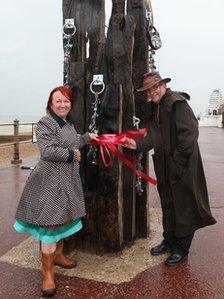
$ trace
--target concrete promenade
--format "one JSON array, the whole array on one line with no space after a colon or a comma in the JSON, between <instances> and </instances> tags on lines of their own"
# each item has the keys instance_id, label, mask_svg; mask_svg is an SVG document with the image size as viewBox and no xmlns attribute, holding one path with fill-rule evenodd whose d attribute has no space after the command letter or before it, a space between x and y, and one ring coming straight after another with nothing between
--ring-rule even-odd
<instances>
[{"instance_id":1,"label":"concrete promenade","mask_svg":"<svg viewBox=\"0 0 224 299\"><path fill-rule=\"evenodd\" d=\"M115 298L134 298L189 299L207 299L224 298L224 129L212 127L201 127L199 142L206 175L212 212L217 221L217 224L197 231L194 238L188 259L178 266L170 268L164 265L165 256L158 262L149 263L147 267L131 279L116 283L108 282L106 276L104 280L83 278L72 275L56 274L57 294L54 298L93 298L100 298L104 299ZM19 166L0 166L0 299L12 299L21 298L25 299L40 298L41 278L41 271L34 266L23 267L18 262L15 256L11 258L9 252L20 248L17 252L24 252L30 248L26 236L15 233L12 227L16 207L25 182L29 174L29 170L21 170ZM154 188L150 193L151 199L151 205L156 209L160 207L157 193ZM35 159L28 159L25 164L31 165L35 164ZM118 263L116 272L120 271ZM159 257L153 257L154 261ZM99 265L103 270L103 265Z\"/></svg>"}]
</instances>

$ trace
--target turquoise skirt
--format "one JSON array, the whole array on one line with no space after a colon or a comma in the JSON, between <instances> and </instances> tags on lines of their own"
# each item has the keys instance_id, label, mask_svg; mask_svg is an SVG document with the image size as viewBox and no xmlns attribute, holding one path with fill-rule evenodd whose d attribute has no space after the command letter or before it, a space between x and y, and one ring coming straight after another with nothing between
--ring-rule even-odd
<instances>
[{"instance_id":1,"label":"turquoise skirt","mask_svg":"<svg viewBox=\"0 0 224 299\"><path fill-rule=\"evenodd\" d=\"M37 239L37 240L47 244L52 243L58 242L61 239L68 237L82 229L83 225L82 224L81 218L79 218L68 224L64 225L52 230L25 222L18 220L16 220L13 226L16 231L20 233L30 234L31 235Z\"/></svg>"}]
</instances>

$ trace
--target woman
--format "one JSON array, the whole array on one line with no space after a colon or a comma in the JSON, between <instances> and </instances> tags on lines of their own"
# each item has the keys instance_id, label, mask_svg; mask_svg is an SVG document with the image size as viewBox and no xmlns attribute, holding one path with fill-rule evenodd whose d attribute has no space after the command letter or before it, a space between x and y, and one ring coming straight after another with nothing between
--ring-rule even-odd
<instances>
[{"instance_id":1,"label":"woman","mask_svg":"<svg viewBox=\"0 0 224 299\"><path fill-rule=\"evenodd\" d=\"M78 135L72 124L67 121L67 117L72 108L73 104L72 94L68 87L62 86L54 89L50 94L47 105L47 115L42 118L38 123L36 132L37 140L40 152L40 160L26 182L15 216L16 220L14 226L15 230L21 233L27 233L33 236L41 242L43 284L42 289L42 295L45 297L53 296L56 292L54 277L54 264L66 268L72 268L76 266L77 262L68 257L63 254L63 238L67 237L79 231L82 227L81 217L85 216L85 209L84 200L79 171L79 162L81 158L79 148L87 143L92 139L97 139L97 134L87 133L82 136Z\"/></svg>"}]
</instances>

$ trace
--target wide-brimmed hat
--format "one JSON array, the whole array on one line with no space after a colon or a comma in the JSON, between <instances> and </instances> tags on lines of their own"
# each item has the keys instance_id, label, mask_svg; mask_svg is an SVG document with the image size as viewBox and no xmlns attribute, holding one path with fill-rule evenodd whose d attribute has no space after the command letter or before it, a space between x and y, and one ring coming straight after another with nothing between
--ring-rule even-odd
<instances>
[{"instance_id":1,"label":"wide-brimmed hat","mask_svg":"<svg viewBox=\"0 0 224 299\"><path fill-rule=\"evenodd\" d=\"M167 83L171 81L171 79L170 78L166 78L162 79L159 73L160 72L154 72L152 73L147 73L143 75L143 83L142 87L138 88L137 91L145 91L153 87L158 84L163 83Z\"/></svg>"}]
</instances>

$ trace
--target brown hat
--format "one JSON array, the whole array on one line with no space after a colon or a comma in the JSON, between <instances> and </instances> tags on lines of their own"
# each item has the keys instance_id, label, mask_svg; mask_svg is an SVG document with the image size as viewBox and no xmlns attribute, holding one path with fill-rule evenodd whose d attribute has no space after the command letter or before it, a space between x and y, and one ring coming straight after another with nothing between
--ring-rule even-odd
<instances>
[{"instance_id":1,"label":"brown hat","mask_svg":"<svg viewBox=\"0 0 224 299\"><path fill-rule=\"evenodd\" d=\"M160 83L167 83L171 81L171 79L169 78L162 79L159 73L160 72L155 72L151 73L147 73L143 75L143 86L136 90L139 91L145 91Z\"/></svg>"}]
</instances>

